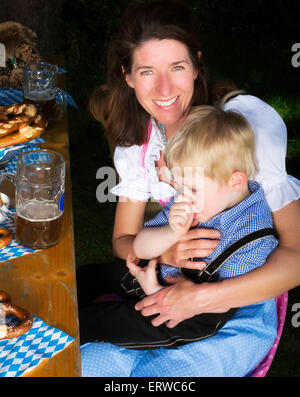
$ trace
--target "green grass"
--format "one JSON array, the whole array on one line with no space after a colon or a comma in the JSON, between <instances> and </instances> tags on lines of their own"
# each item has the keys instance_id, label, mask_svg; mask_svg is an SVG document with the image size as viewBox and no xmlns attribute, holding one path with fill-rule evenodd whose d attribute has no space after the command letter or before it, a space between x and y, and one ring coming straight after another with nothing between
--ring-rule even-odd
<instances>
[{"instance_id":1,"label":"green grass","mask_svg":"<svg viewBox=\"0 0 300 397\"><path fill-rule=\"evenodd\" d=\"M287 126L288 132L287 155L287 161L294 161L299 160L300 156L300 136L299 132L300 118L300 96L292 97L284 97L280 95L275 95L265 99L280 115L284 120ZM299 167L294 166L291 171L295 176L295 174L299 175Z\"/></svg>"}]
</instances>

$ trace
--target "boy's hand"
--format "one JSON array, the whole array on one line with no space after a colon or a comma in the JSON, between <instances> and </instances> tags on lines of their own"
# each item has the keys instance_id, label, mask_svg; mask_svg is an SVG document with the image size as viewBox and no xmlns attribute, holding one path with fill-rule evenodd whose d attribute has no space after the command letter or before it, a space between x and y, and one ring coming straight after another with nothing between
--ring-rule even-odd
<instances>
[{"instance_id":1,"label":"boy's hand","mask_svg":"<svg viewBox=\"0 0 300 397\"><path fill-rule=\"evenodd\" d=\"M157 276L156 267L157 263L157 259L153 259L149 261L148 265L142 268L134 263L133 258L129 253L126 260L126 264L130 272L138 281L146 295L152 294L164 287L158 283Z\"/></svg>"},{"instance_id":2,"label":"boy's hand","mask_svg":"<svg viewBox=\"0 0 300 397\"><path fill-rule=\"evenodd\" d=\"M192 201L185 195L181 194L175 198L174 202L170 209L169 216L169 226L172 230L175 233L180 237L186 234L186 233L190 228L192 224L194 216L193 211L192 205Z\"/></svg>"}]
</instances>

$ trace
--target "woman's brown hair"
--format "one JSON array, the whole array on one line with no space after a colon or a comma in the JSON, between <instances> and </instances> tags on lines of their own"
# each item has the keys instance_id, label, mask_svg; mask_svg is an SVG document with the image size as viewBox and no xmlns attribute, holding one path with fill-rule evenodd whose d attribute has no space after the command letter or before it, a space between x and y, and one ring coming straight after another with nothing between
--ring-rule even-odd
<instances>
[{"instance_id":1,"label":"woman's brown hair","mask_svg":"<svg viewBox=\"0 0 300 397\"><path fill-rule=\"evenodd\" d=\"M144 109L137 100L134 89L129 87L125 80L124 73L131 73L132 61L134 50L150 39L174 39L186 45L194 67L199 72L196 80L191 106L211 103L212 99L209 94L207 72L202 59L197 56L201 47L196 33L192 30L195 25L191 12L186 6L177 1L157 1L135 5L129 8L122 19L120 28L115 38L111 43L108 52L108 71L107 82L96 89L91 97L89 105L92 115L103 124L109 144L113 148L117 145L123 146L140 145L146 141L147 127L150 115Z\"/></svg>"}]
</instances>

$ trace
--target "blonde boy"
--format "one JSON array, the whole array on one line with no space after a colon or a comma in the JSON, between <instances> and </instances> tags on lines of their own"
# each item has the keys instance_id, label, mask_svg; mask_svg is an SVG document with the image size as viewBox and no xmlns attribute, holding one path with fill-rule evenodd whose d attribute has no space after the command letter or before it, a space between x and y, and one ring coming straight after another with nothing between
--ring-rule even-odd
<instances>
[{"instance_id":1,"label":"blonde boy","mask_svg":"<svg viewBox=\"0 0 300 397\"><path fill-rule=\"evenodd\" d=\"M178 193L155 218L146 223L144 228L137 234L134 243L134 250L137 258L151 260L143 267L134 263L135 258L127 257L127 265L130 271L122 280L122 285L128 293L126 300L105 307L100 314L103 319L97 331L100 340L110 342L127 348L150 349L160 347L170 348L212 336L222 328L238 309L233 308L224 313L203 313L187 319L176 325L164 324L156 326L153 316L145 317L135 310L137 300L145 294L149 295L163 288L167 288L168 276L176 277L176 281L185 276L193 289L198 282L216 282L229 277L233 277L250 271L265 263L267 257L278 245L273 233L271 212L264 199L262 189L259 183L252 181L256 171L254 140L253 133L247 121L240 114L207 106L202 106L194 109L188 117L184 125L169 141L165 150L165 158L167 166L171 170ZM198 270L179 269L169 265L160 264L161 284L157 277L157 257L183 237L190 227L217 229L223 234L216 249L207 257L200 259L206 263L206 268ZM114 327L117 320L121 326Z\"/></svg>"},{"instance_id":2,"label":"blonde boy","mask_svg":"<svg viewBox=\"0 0 300 397\"><path fill-rule=\"evenodd\" d=\"M183 126L169 141L165 150L165 161L173 176L175 184L178 188L179 192L169 210L168 224L157 226L164 223L160 214L146 225L137 235L134 242L134 251L138 258L150 259L157 257L182 238L192 225L200 225L208 222L217 215L236 206L252 194L247 181L253 180L257 169L255 158L254 135L249 123L242 115L232 111L227 111L209 106L199 106L192 111ZM130 271L137 279L147 295L155 292L163 287L158 281L155 273L156 261L151 261L148 267L141 268L133 263L130 256L127 260L127 265ZM161 268L164 281L168 274L179 276L178 271L163 265Z\"/></svg>"}]
</instances>

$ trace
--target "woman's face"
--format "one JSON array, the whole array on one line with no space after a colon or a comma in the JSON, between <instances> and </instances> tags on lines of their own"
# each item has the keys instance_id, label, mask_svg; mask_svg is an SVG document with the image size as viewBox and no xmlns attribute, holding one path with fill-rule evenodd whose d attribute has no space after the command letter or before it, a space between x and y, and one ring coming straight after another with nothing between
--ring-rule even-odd
<instances>
[{"instance_id":1,"label":"woman's face","mask_svg":"<svg viewBox=\"0 0 300 397\"><path fill-rule=\"evenodd\" d=\"M131 73L124 75L129 86L135 89L137 99L143 108L158 121L164 124L166 130L170 136L177 130L183 121L185 116L185 112L189 106L194 90L194 81L199 73L195 71L186 46L182 43L178 41L169 39L158 40L154 39L146 42L134 51L132 68Z\"/></svg>"}]
</instances>

